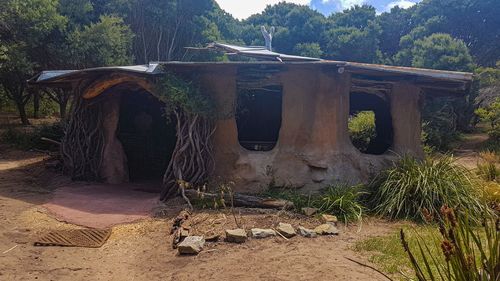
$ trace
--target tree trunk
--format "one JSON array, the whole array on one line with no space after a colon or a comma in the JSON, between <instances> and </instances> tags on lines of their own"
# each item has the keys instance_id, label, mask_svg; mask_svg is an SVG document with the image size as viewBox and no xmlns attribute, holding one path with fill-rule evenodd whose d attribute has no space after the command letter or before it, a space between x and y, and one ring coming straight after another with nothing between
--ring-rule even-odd
<instances>
[{"instance_id":1,"label":"tree trunk","mask_svg":"<svg viewBox=\"0 0 500 281\"><path fill-rule=\"evenodd\" d=\"M65 120L66 116L67 105L68 101L67 99L63 99L59 102L59 106L60 116L61 120Z\"/></svg>"},{"instance_id":2,"label":"tree trunk","mask_svg":"<svg viewBox=\"0 0 500 281\"><path fill-rule=\"evenodd\" d=\"M24 104L21 102L16 102L16 105L18 109L18 111L20 115L21 121L23 125L30 125L30 123L27 116L25 109L25 104Z\"/></svg>"},{"instance_id":3,"label":"tree trunk","mask_svg":"<svg viewBox=\"0 0 500 281\"><path fill-rule=\"evenodd\" d=\"M40 95L39 91L35 90L31 90L33 91L33 99L34 113L33 115L34 119L38 119L40 118L39 114L40 106Z\"/></svg>"}]
</instances>

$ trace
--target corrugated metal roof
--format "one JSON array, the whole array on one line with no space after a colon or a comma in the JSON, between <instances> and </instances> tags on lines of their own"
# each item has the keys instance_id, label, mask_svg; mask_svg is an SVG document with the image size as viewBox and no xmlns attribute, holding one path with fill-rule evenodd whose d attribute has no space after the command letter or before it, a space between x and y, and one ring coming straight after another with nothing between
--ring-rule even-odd
<instances>
[{"instance_id":1,"label":"corrugated metal roof","mask_svg":"<svg viewBox=\"0 0 500 281\"><path fill-rule=\"evenodd\" d=\"M402 80L406 80L416 84L423 88L430 88L452 92L461 93L465 92L470 86L474 75L471 73L414 68L339 61L332 61L323 60L319 61L288 61L280 62L276 61L226 62L154 62L147 65L128 66L118 67L104 67L79 70L65 70L45 71L34 77L28 81L30 83L51 86L57 86L77 82L83 79L93 78L118 72L129 73L135 75L156 75L168 70L175 71L195 71L209 68L218 69L222 67L238 67L262 65L292 68L297 68L304 67L321 69L325 66L331 66L349 72L362 78L388 82Z\"/></svg>"},{"instance_id":2,"label":"corrugated metal roof","mask_svg":"<svg viewBox=\"0 0 500 281\"><path fill-rule=\"evenodd\" d=\"M219 43L211 43L208 48L212 48L220 50L230 54L239 55L260 59L274 60L281 61L296 61L294 62L303 61L321 61L321 59L308 57L288 55L270 51L262 46L241 46Z\"/></svg>"}]
</instances>

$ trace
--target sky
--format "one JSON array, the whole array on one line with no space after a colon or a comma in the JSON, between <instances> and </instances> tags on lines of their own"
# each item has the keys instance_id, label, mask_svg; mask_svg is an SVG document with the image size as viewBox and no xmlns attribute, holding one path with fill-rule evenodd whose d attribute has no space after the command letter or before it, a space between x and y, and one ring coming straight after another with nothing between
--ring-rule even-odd
<instances>
[{"instance_id":1,"label":"sky","mask_svg":"<svg viewBox=\"0 0 500 281\"><path fill-rule=\"evenodd\" d=\"M407 8L422 0L286 0L286 2L294 3L304 5L308 5L312 8L317 10L326 15L328 15L334 12L341 11L355 5L369 4L375 7L379 13L388 11L393 7L397 5L403 8ZM216 0L222 9L239 19L244 19L254 14L262 12L266 6L276 4L284 0Z\"/></svg>"}]
</instances>

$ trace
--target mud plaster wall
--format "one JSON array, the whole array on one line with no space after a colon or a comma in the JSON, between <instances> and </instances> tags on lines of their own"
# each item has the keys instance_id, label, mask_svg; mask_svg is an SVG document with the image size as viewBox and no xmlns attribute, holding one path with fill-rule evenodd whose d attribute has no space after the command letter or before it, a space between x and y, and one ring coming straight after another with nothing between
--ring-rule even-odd
<instances>
[{"instance_id":1,"label":"mud plaster wall","mask_svg":"<svg viewBox=\"0 0 500 281\"><path fill-rule=\"evenodd\" d=\"M106 183L115 184L125 183L129 181L129 174L126 156L122 145L117 136L117 129L120 116L120 103L121 97L120 93L114 93L105 99L103 106L103 132L105 141L102 162L100 170L100 176Z\"/></svg>"},{"instance_id":2,"label":"mud plaster wall","mask_svg":"<svg viewBox=\"0 0 500 281\"><path fill-rule=\"evenodd\" d=\"M202 87L211 93L215 98L220 116L214 138L216 170L216 178L235 182L237 191L246 192L256 192L266 188L271 181L280 186L302 187L307 191L316 191L332 183L340 181L353 183L366 182L379 171L390 164L396 157L392 151L382 155L369 155L360 153L351 143L347 127L349 114L349 96L351 85L351 74L346 72L340 74L336 71L304 66L296 67L289 66L287 70L281 73L279 79L283 87L282 124L277 145L272 151L262 152L246 150L239 145L236 122L233 110L236 98L236 67L226 67L205 72L201 75ZM394 130L394 140L392 150L399 154L408 153L418 157L423 155L420 140L421 123L419 102L420 96L420 89L408 83L397 83L389 97Z\"/></svg>"}]
</instances>

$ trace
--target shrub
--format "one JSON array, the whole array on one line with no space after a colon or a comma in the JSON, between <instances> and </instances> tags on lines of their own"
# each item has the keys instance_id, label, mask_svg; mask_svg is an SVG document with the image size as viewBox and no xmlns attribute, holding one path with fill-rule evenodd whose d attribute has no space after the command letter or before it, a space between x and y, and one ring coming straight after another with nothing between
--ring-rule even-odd
<instances>
[{"instance_id":1,"label":"shrub","mask_svg":"<svg viewBox=\"0 0 500 281\"><path fill-rule=\"evenodd\" d=\"M427 100L426 101L422 115L423 122L422 127L422 141L427 148L428 151L447 151L451 149L451 144L459 139L459 133L457 127L458 120L455 111L455 106L451 100L435 98Z\"/></svg>"},{"instance_id":2,"label":"shrub","mask_svg":"<svg viewBox=\"0 0 500 281\"><path fill-rule=\"evenodd\" d=\"M59 142L64 134L64 129L62 123L53 123L55 124L45 125L29 130L20 129L12 128L8 128L0 137L4 142L13 145L18 148L23 149L41 149L45 150L56 149L53 144L46 142L41 140L42 137L48 138Z\"/></svg>"},{"instance_id":3,"label":"shrub","mask_svg":"<svg viewBox=\"0 0 500 281\"><path fill-rule=\"evenodd\" d=\"M490 151L486 151L484 152L480 152L480 156L482 160L482 163L477 162L478 173L481 178L486 181L491 181L500 180L500 169L497 168L497 163L500 163L499 158L496 154L495 152Z\"/></svg>"},{"instance_id":4,"label":"shrub","mask_svg":"<svg viewBox=\"0 0 500 281\"><path fill-rule=\"evenodd\" d=\"M294 208L296 212L301 212L303 207L310 207L317 208L320 213L325 213L335 215L346 222L356 220L361 220L363 214L366 209L362 203L362 196L366 193L361 185L354 186L343 183L338 183L326 187L323 191L318 194L312 195L305 195L294 189L276 187L272 186L262 194L264 196L274 198L284 199L290 201L294 204Z\"/></svg>"},{"instance_id":5,"label":"shrub","mask_svg":"<svg viewBox=\"0 0 500 281\"><path fill-rule=\"evenodd\" d=\"M500 280L500 264L499 223L498 218L493 218L489 217L485 218L482 229L479 231L473 227L471 223L465 215L456 215L453 210L444 205L441 209L441 215L444 219L440 224L440 232L442 237L440 245L435 243L431 240L418 239L418 247L414 248L410 247L403 230L399 233L403 247L407 253L411 264L415 272L415 275L418 281L437 280L454 280L467 281L471 280L484 281L495 281ZM418 254L421 259L416 259ZM441 254L435 254L440 250Z\"/></svg>"},{"instance_id":6,"label":"shrub","mask_svg":"<svg viewBox=\"0 0 500 281\"><path fill-rule=\"evenodd\" d=\"M484 108L478 108L475 112L483 122L487 122L490 126L488 133L491 139L495 142L500 142L500 98L496 98L496 100L488 106Z\"/></svg>"},{"instance_id":7,"label":"shrub","mask_svg":"<svg viewBox=\"0 0 500 281\"><path fill-rule=\"evenodd\" d=\"M495 210L498 213L500 213L500 184L496 182L493 182L489 181L491 182L483 182L481 185L483 189L484 199L487 202L491 209Z\"/></svg>"},{"instance_id":8,"label":"shrub","mask_svg":"<svg viewBox=\"0 0 500 281\"><path fill-rule=\"evenodd\" d=\"M361 203L361 198L365 193L361 185L353 186L343 183L340 184L332 185L326 188L325 192L320 197L320 204L319 208L321 212L332 214L344 219L344 222L356 220L360 221L365 210L365 207Z\"/></svg>"},{"instance_id":9,"label":"shrub","mask_svg":"<svg viewBox=\"0 0 500 281\"><path fill-rule=\"evenodd\" d=\"M376 136L375 115L373 111L361 111L355 115L350 118L348 125L349 131L353 145L357 148L362 152L366 152L366 151L371 140L375 138Z\"/></svg>"},{"instance_id":10,"label":"shrub","mask_svg":"<svg viewBox=\"0 0 500 281\"><path fill-rule=\"evenodd\" d=\"M475 187L475 181L470 172L465 168L455 164L453 158L448 156L433 159L419 160L408 156L404 156L390 168L377 176L371 184L372 193L370 202L375 213L393 219L410 219L421 221L425 218L421 214L421 209L427 209L432 215L439 216L439 208L444 205L467 209L472 217L477 219L486 211L481 198L481 191Z\"/></svg>"}]
</instances>

